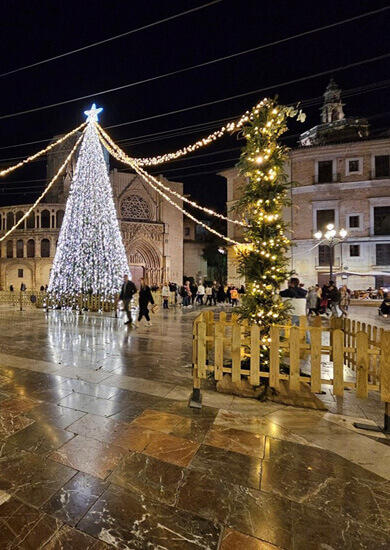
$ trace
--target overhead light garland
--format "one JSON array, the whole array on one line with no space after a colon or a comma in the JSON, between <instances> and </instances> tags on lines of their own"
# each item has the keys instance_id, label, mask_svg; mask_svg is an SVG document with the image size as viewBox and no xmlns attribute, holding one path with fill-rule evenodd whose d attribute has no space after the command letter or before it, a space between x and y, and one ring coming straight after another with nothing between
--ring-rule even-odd
<instances>
[{"instance_id":1,"label":"overhead light garland","mask_svg":"<svg viewBox=\"0 0 390 550\"><path fill-rule=\"evenodd\" d=\"M108 141L112 148L116 153L115 157L122 162L130 166L135 162L143 175L148 178L152 178L155 184L166 191L170 194L189 204L193 207L206 213L209 215L222 219L230 223L245 227L246 223L242 221L233 219L216 212L209 208L204 207L189 199L185 196L165 185L159 180L155 178L141 167L135 159L130 157L118 146L101 126L97 125L99 131L105 140Z\"/></svg>"},{"instance_id":2,"label":"overhead light garland","mask_svg":"<svg viewBox=\"0 0 390 550\"><path fill-rule=\"evenodd\" d=\"M222 234L201 221L184 209L159 188L158 184L158 180L141 168L134 160L129 157L128 163L138 175L145 181L161 196L174 207L196 223L203 227L208 231L214 234L220 238L231 244L238 245L238 241L230 238ZM99 137L103 145L113 157L122 162L125 162L122 158L104 137L101 133Z\"/></svg>"},{"instance_id":3,"label":"overhead light garland","mask_svg":"<svg viewBox=\"0 0 390 550\"><path fill-rule=\"evenodd\" d=\"M290 186L284 172L288 149L277 142L280 137L287 129L287 117L296 117L300 120L304 120L304 115L293 108L279 105L273 99L266 99L252 111L253 116L243 129L246 145L242 152L239 165L241 174L246 180L242 195L236 207L239 212L244 211L249 224L245 231L245 242L235 247L241 274L246 277L247 293L243 296L240 311L241 316L262 327L261 345L262 343L261 360L267 365L268 359L269 330L272 324L280 324L288 318L288 305L279 298L279 287L289 276L287 252L290 246L290 241L286 234L287 227L282 216L282 209L289 203L287 195Z\"/></svg>"},{"instance_id":4,"label":"overhead light garland","mask_svg":"<svg viewBox=\"0 0 390 550\"><path fill-rule=\"evenodd\" d=\"M21 225L24 221L31 213L37 206L45 196L65 169L67 165L71 160L73 156L76 151L78 146L83 138L85 130L85 128L83 132L79 137L74 146L62 164L57 172L53 177L45 189L35 202L15 224L12 228L11 228L0 238L0 242L7 238L17 227Z\"/></svg>"},{"instance_id":5,"label":"overhead light garland","mask_svg":"<svg viewBox=\"0 0 390 550\"><path fill-rule=\"evenodd\" d=\"M4 176L25 165L33 161L43 155L47 153L54 148L59 145L70 137L77 132L83 130L81 129L85 127L86 123L84 123L60 138L55 142L50 144L45 148L21 161L14 165L0 171L0 176Z\"/></svg>"}]
</instances>

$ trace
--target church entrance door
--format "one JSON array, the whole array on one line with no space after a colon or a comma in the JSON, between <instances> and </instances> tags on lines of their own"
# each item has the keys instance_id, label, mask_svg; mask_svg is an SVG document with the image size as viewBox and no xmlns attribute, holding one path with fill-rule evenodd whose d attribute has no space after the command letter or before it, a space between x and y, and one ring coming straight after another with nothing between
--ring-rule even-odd
<instances>
[{"instance_id":1,"label":"church entrance door","mask_svg":"<svg viewBox=\"0 0 390 550\"><path fill-rule=\"evenodd\" d=\"M140 279L144 277L145 275L145 269L143 266L137 265L129 265L132 279L138 290L140 286Z\"/></svg>"}]
</instances>

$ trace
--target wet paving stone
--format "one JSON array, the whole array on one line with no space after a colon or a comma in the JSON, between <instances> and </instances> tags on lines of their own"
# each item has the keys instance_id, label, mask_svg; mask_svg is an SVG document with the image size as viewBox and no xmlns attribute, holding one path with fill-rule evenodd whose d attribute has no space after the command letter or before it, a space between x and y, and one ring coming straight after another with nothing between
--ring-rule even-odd
<instances>
[{"instance_id":1,"label":"wet paving stone","mask_svg":"<svg viewBox=\"0 0 390 550\"><path fill-rule=\"evenodd\" d=\"M102 416L110 416L118 412L124 407L119 403L110 400L77 393L73 393L60 401L58 405L81 411Z\"/></svg>"},{"instance_id":2,"label":"wet paving stone","mask_svg":"<svg viewBox=\"0 0 390 550\"><path fill-rule=\"evenodd\" d=\"M44 505L43 510L47 513L55 517L68 525L75 526L79 521L107 488L109 484L97 478L87 474L79 472L68 482Z\"/></svg>"},{"instance_id":3,"label":"wet paving stone","mask_svg":"<svg viewBox=\"0 0 390 550\"><path fill-rule=\"evenodd\" d=\"M261 460L254 457L206 445L201 445L190 465L190 469L198 470L209 474L211 478L218 479L256 489L260 489L261 469Z\"/></svg>"},{"instance_id":4,"label":"wet paving stone","mask_svg":"<svg viewBox=\"0 0 390 550\"><path fill-rule=\"evenodd\" d=\"M240 430L216 425L218 426L212 426L205 437L204 444L246 455L258 458L263 458L265 442L265 436L260 434L254 434Z\"/></svg>"},{"instance_id":5,"label":"wet paving stone","mask_svg":"<svg viewBox=\"0 0 390 550\"><path fill-rule=\"evenodd\" d=\"M103 383L97 384L92 383L81 380L71 379L65 379L61 385L58 389L71 393L74 392L104 399L109 399L116 395L118 391L118 389L114 387L108 386Z\"/></svg>"},{"instance_id":6,"label":"wet paving stone","mask_svg":"<svg viewBox=\"0 0 390 550\"><path fill-rule=\"evenodd\" d=\"M3 401L1 405L1 411L4 412L9 413L15 416L29 411L40 404L40 401L34 400L27 398L16 397L12 397Z\"/></svg>"},{"instance_id":7,"label":"wet paving stone","mask_svg":"<svg viewBox=\"0 0 390 550\"><path fill-rule=\"evenodd\" d=\"M115 443L119 436L125 431L128 426L127 424L112 419L90 414L85 414L83 417L72 424L68 427L68 431L106 443Z\"/></svg>"},{"instance_id":8,"label":"wet paving stone","mask_svg":"<svg viewBox=\"0 0 390 550\"><path fill-rule=\"evenodd\" d=\"M51 403L42 403L26 413L28 417L35 420L36 422L43 423L48 426L53 426L64 429L77 420L83 417L87 413L80 411L78 411L64 407Z\"/></svg>"},{"instance_id":9,"label":"wet paving stone","mask_svg":"<svg viewBox=\"0 0 390 550\"><path fill-rule=\"evenodd\" d=\"M280 548L274 545L249 536L239 532L232 529L226 528L223 533L219 550L281 550Z\"/></svg>"},{"instance_id":10,"label":"wet paving stone","mask_svg":"<svg viewBox=\"0 0 390 550\"><path fill-rule=\"evenodd\" d=\"M5 549L18 548L27 550L31 550L41 548L61 527L62 523L54 518L29 506L6 494L0 492L0 548Z\"/></svg>"},{"instance_id":11,"label":"wet paving stone","mask_svg":"<svg viewBox=\"0 0 390 550\"><path fill-rule=\"evenodd\" d=\"M34 422L24 429L9 437L9 441L17 447L24 450L33 452L37 454L45 454L61 446L75 436L71 433L63 430L47 424L47 423Z\"/></svg>"},{"instance_id":12,"label":"wet paving stone","mask_svg":"<svg viewBox=\"0 0 390 550\"><path fill-rule=\"evenodd\" d=\"M12 486L9 490L12 494L33 506L41 506L55 494L59 488L63 486L69 479L75 475L75 470L41 456L21 450L12 450L8 449L0 460L0 479L12 482Z\"/></svg>"},{"instance_id":13,"label":"wet paving stone","mask_svg":"<svg viewBox=\"0 0 390 550\"><path fill-rule=\"evenodd\" d=\"M76 436L71 440L56 451L52 452L49 456L52 460L101 479L105 479L112 471L118 463L125 451L121 448L103 443L93 439L88 439L81 436Z\"/></svg>"},{"instance_id":14,"label":"wet paving stone","mask_svg":"<svg viewBox=\"0 0 390 550\"><path fill-rule=\"evenodd\" d=\"M212 522L176 508L162 504L147 498L143 498L136 494L111 484L109 489L104 493L81 521L78 527L83 531L118 548L140 550L148 548L166 548L170 550L186 550L205 549L216 550L221 529Z\"/></svg>"},{"instance_id":15,"label":"wet paving stone","mask_svg":"<svg viewBox=\"0 0 390 550\"><path fill-rule=\"evenodd\" d=\"M91 537L80 531L66 525L64 525L42 549L47 550L108 550L113 547L95 539L96 538Z\"/></svg>"},{"instance_id":16,"label":"wet paving stone","mask_svg":"<svg viewBox=\"0 0 390 550\"><path fill-rule=\"evenodd\" d=\"M8 411L2 410L0 405L0 440L6 438L19 431L25 428L34 422L34 420L23 415L16 416Z\"/></svg>"},{"instance_id":17,"label":"wet paving stone","mask_svg":"<svg viewBox=\"0 0 390 550\"><path fill-rule=\"evenodd\" d=\"M113 483L131 491L159 501L164 503L173 505L177 499L180 485L186 474L186 470L176 465L161 461L149 456L139 453L134 452L125 456L108 479Z\"/></svg>"},{"instance_id":18,"label":"wet paving stone","mask_svg":"<svg viewBox=\"0 0 390 550\"><path fill-rule=\"evenodd\" d=\"M152 456L166 462L180 466L188 466L199 447L199 444L168 434L164 434L159 432L153 432L149 442L143 451L147 455Z\"/></svg>"}]
</instances>

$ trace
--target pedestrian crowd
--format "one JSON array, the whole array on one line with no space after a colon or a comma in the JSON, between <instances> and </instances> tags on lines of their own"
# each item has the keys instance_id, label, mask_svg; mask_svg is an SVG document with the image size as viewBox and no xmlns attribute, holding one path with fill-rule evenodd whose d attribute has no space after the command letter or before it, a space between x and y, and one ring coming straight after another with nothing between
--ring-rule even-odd
<instances>
[{"instance_id":1,"label":"pedestrian crowd","mask_svg":"<svg viewBox=\"0 0 390 550\"><path fill-rule=\"evenodd\" d=\"M190 308L194 306L212 306L228 304L233 306L237 306L241 295L245 293L245 288L243 284L239 289L233 285L225 285L215 282L201 282L197 285L189 280L186 280L183 286L179 289L179 293L182 300L181 304L185 308Z\"/></svg>"}]
</instances>

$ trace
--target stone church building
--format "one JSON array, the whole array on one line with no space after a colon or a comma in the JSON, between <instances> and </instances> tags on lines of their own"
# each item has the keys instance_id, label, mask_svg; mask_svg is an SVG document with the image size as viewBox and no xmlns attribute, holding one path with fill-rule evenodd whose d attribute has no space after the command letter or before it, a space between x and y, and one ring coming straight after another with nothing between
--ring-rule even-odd
<instances>
[{"instance_id":1,"label":"stone church building","mask_svg":"<svg viewBox=\"0 0 390 550\"><path fill-rule=\"evenodd\" d=\"M165 279L181 283L183 275L183 216L181 212L165 200L136 174L114 170L109 174L121 229L132 277L138 287L140 277L145 277L149 284L161 284ZM12 285L18 291L23 282L28 289L37 289L48 284L52 264L65 209L65 204L75 166L75 161L68 165L65 176L55 184L45 198L17 230L1 243L0 252L0 288L6 290ZM31 205L23 204L0 208L0 235L2 235L20 219ZM56 172L73 144L67 141L47 156L47 180L49 181ZM163 179L164 184L183 194L183 183L171 182ZM181 201L173 197L174 201L181 205Z\"/></svg>"}]
</instances>

